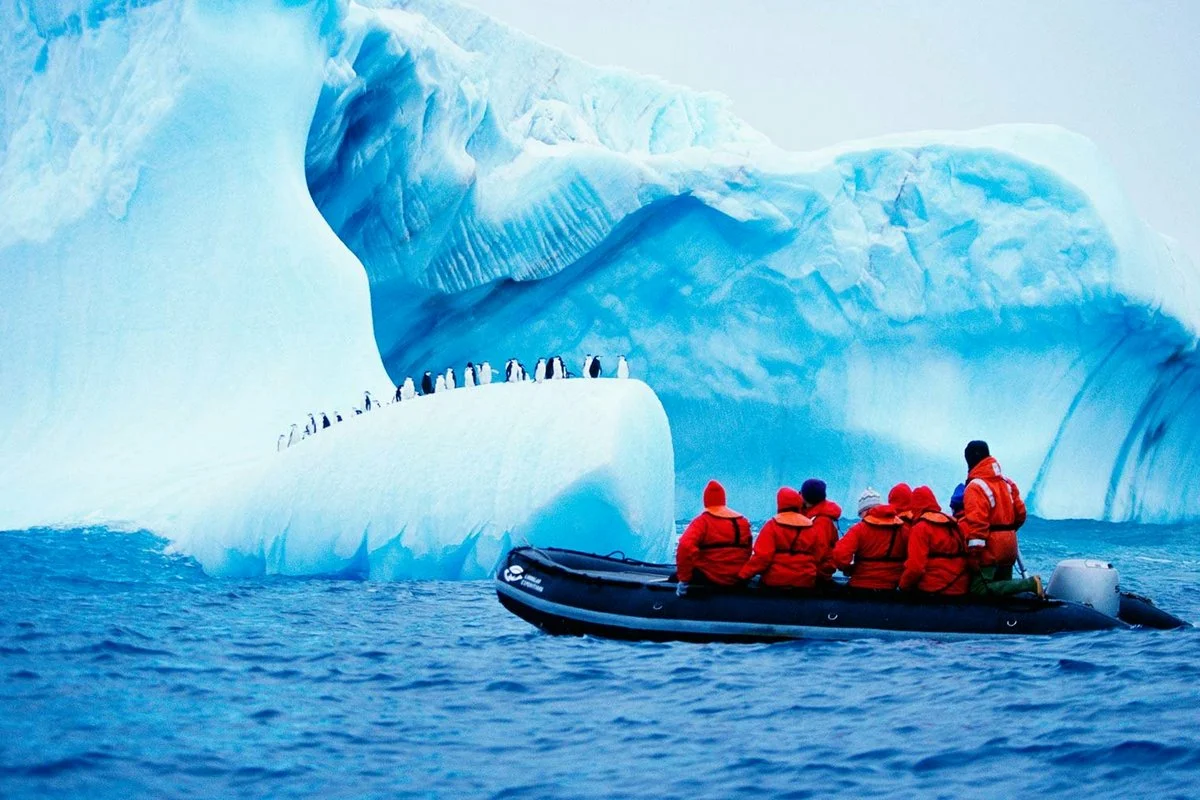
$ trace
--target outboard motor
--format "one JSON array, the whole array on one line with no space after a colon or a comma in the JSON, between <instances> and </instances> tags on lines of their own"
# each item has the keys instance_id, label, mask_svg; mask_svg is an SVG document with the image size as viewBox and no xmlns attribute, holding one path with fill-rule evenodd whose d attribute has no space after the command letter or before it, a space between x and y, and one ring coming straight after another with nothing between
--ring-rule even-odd
<instances>
[{"instance_id":1,"label":"outboard motor","mask_svg":"<svg viewBox=\"0 0 1200 800\"><path fill-rule=\"evenodd\" d=\"M1067 559L1057 564L1049 584L1048 593L1051 597L1088 605L1100 612L1113 617L1119 617L1121 601L1118 585L1118 572L1107 562L1091 559Z\"/></svg>"}]
</instances>

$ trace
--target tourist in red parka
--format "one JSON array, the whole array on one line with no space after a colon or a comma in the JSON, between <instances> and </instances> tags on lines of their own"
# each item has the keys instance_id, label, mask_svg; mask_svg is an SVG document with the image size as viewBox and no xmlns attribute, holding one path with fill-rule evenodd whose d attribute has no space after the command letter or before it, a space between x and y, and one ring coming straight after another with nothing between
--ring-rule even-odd
<instances>
[{"instance_id":1,"label":"tourist in red parka","mask_svg":"<svg viewBox=\"0 0 1200 800\"><path fill-rule=\"evenodd\" d=\"M1017 531L1026 521L1026 508L1015 482L1003 475L999 463L991 456L986 442L974 439L965 447L964 455L969 471L964 496L964 510L960 525L967 539L968 559L974 573L971 585L971 593L990 595L1006 595L1021 592L1032 592L1040 596L1043 592L1040 576L1013 580L1013 567L1018 557Z\"/></svg>"},{"instance_id":2,"label":"tourist in red parka","mask_svg":"<svg viewBox=\"0 0 1200 800\"><path fill-rule=\"evenodd\" d=\"M824 535L830 550L836 545L839 537L838 522L843 512L839 505L827 499L825 482L818 479L808 479L802 484L801 493L804 503L800 510L802 514L811 519L815 528Z\"/></svg>"},{"instance_id":3,"label":"tourist in red parka","mask_svg":"<svg viewBox=\"0 0 1200 800\"><path fill-rule=\"evenodd\" d=\"M695 579L719 585L732 585L737 582L738 574L751 555L752 539L748 520L742 515L726 506L726 494L722 485L713 479L707 485L703 493L704 511L690 523L679 540L676 556L678 581L677 594L686 594L689 583Z\"/></svg>"},{"instance_id":4,"label":"tourist in red parka","mask_svg":"<svg viewBox=\"0 0 1200 800\"><path fill-rule=\"evenodd\" d=\"M881 504L879 494L872 489L867 489L860 498L858 508L861 520L851 527L834 548L833 559L834 565L850 577L849 586L855 588L893 590L897 588L906 557L907 527L891 505Z\"/></svg>"},{"instance_id":5,"label":"tourist in red parka","mask_svg":"<svg viewBox=\"0 0 1200 800\"><path fill-rule=\"evenodd\" d=\"M763 526L756 539L751 558L740 570L738 578L744 581L760 573L763 584L770 587L811 588L816 584L819 575L833 572L828 566L829 552L825 533L815 527L812 520L800 512L802 497L795 489L784 487L777 492L777 514Z\"/></svg>"},{"instance_id":6,"label":"tourist in red parka","mask_svg":"<svg viewBox=\"0 0 1200 800\"><path fill-rule=\"evenodd\" d=\"M909 531L907 555L899 585L901 589L950 596L967 594L971 575L967 564L965 539L956 521L943 513L932 490L925 485L914 489L910 506L914 519Z\"/></svg>"},{"instance_id":7,"label":"tourist in red parka","mask_svg":"<svg viewBox=\"0 0 1200 800\"><path fill-rule=\"evenodd\" d=\"M910 508L912 502L913 490L908 484L903 482L895 485L889 492L888 497L888 505L892 506L895 510L898 516L906 523L911 523L913 518Z\"/></svg>"}]
</instances>

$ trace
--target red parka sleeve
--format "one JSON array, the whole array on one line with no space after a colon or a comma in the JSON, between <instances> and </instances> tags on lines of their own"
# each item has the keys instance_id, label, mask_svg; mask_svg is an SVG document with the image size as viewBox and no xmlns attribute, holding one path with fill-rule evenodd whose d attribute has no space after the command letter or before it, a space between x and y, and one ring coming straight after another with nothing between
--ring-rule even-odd
<instances>
[{"instance_id":1,"label":"red parka sleeve","mask_svg":"<svg viewBox=\"0 0 1200 800\"><path fill-rule=\"evenodd\" d=\"M1014 524L1019 528L1025 524L1027 517L1027 510L1024 502L1020 495L1020 492L1015 482L1009 481L1012 491L1014 510Z\"/></svg>"},{"instance_id":2,"label":"red parka sleeve","mask_svg":"<svg viewBox=\"0 0 1200 800\"><path fill-rule=\"evenodd\" d=\"M929 531L927 525L919 523L912 527L908 541L907 557L905 563L904 570L900 578L899 587L903 590L911 590L916 588L924 575L928 561L929 539Z\"/></svg>"},{"instance_id":3,"label":"red parka sleeve","mask_svg":"<svg viewBox=\"0 0 1200 800\"><path fill-rule=\"evenodd\" d=\"M776 533L778 529L773 520L769 520L763 527L754 542L752 556L740 570L737 577L741 580L746 580L766 570L774 560L776 551Z\"/></svg>"},{"instance_id":4,"label":"red parka sleeve","mask_svg":"<svg viewBox=\"0 0 1200 800\"><path fill-rule=\"evenodd\" d=\"M685 530L678 543L676 557L678 581L691 582L699 550L699 546L706 526L704 516L700 515L694 519Z\"/></svg>"},{"instance_id":5,"label":"red parka sleeve","mask_svg":"<svg viewBox=\"0 0 1200 800\"><path fill-rule=\"evenodd\" d=\"M960 524L966 539L968 559L972 569L977 571L980 559L986 546L991 520L991 506L983 489L974 482L969 482L964 493L964 512ZM1024 509L1023 502L1020 508Z\"/></svg>"},{"instance_id":6,"label":"red parka sleeve","mask_svg":"<svg viewBox=\"0 0 1200 800\"><path fill-rule=\"evenodd\" d=\"M844 573L849 575L853 568L853 558L857 550L860 527L861 523L855 523L836 544L832 552L832 563Z\"/></svg>"}]
</instances>

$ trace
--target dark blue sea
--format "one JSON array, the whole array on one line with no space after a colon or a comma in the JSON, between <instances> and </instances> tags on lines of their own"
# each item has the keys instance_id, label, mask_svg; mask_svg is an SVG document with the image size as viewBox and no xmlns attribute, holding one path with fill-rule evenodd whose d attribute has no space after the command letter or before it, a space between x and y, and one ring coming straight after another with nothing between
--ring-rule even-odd
<instances>
[{"instance_id":1,"label":"dark blue sea","mask_svg":"<svg viewBox=\"0 0 1200 800\"><path fill-rule=\"evenodd\" d=\"M1139 631L942 643L919 639L758 645L635 644L544 635L501 609L488 583L390 583L278 578L226 580L206 576L191 559L164 554L165 542L147 534L44 530L0 533L0 797L596 797L1034 797L1200 797L1200 633ZM1021 534L1026 558L1047 576L1059 558L1087 555L1114 561L1125 587L1148 594L1190 622L1200 619L1200 528L1033 522Z\"/></svg>"}]
</instances>

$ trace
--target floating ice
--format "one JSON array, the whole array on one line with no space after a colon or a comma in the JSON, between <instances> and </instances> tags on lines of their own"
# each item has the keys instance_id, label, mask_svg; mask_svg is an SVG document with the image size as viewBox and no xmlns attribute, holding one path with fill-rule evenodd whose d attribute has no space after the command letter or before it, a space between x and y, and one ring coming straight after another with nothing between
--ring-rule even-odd
<instances>
[{"instance_id":1,"label":"floating ice","mask_svg":"<svg viewBox=\"0 0 1200 800\"><path fill-rule=\"evenodd\" d=\"M674 538L672 450L666 416L654 393L640 380L576 380L462 388L386 406L338 424L279 454L270 454L216 484L195 513L177 520L176 549L194 555L209 573L228 575L287 574L351 574L386 579L463 579L488 577L503 554L517 542L564 546L598 552L619 550L634 558L666 559Z\"/></svg>"}]
</instances>

